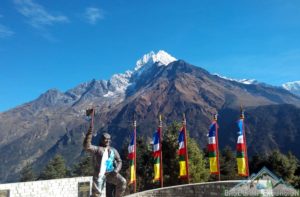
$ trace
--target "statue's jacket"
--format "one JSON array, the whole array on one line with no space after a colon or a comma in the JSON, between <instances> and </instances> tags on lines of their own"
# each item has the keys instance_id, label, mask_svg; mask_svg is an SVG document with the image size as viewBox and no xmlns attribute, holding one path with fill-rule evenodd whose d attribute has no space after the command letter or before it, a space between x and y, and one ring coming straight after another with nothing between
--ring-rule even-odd
<instances>
[{"instance_id":1,"label":"statue's jacket","mask_svg":"<svg viewBox=\"0 0 300 197\"><path fill-rule=\"evenodd\" d=\"M101 163L102 157L106 147L100 146L102 145L98 146L92 145L92 130L90 127L85 137L83 144L84 149L94 155L94 172L93 176L94 180L98 178L100 170ZM118 174L121 169L122 165L122 161L118 152L115 148L111 147L108 147L108 155L110 155L112 150L113 152L114 150L114 171Z\"/></svg>"}]
</instances>

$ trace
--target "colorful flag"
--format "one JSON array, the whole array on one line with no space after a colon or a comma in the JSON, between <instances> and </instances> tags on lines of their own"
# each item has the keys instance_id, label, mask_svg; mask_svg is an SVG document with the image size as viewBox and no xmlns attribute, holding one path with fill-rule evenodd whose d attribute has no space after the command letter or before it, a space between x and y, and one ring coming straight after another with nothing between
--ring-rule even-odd
<instances>
[{"instance_id":1,"label":"colorful flag","mask_svg":"<svg viewBox=\"0 0 300 197\"><path fill-rule=\"evenodd\" d=\"M179 147L178 153L179 157L179 178L187 178L188 175L187 170L187 155L186 142L185 129L183 126L182 129L180 131L178 139Z\"/></svg>"},{"instance_id":2,"label":"colorful flag","mask_svg":"<svg viewBox=\"0 0 300 197\"><path fill-rule=\"evenodd\" d=\"M135 182L136 180L135 163L136 157L135 152L136 154L135 139L135 130L134 130L131 135L130 138L130 142L128 148L128 158L130 162L130 179L129 184L131 184Z\"/></svg>"},{"instance_id":3,"label":"colorful flag","mask_svg":"<svg viewBox=\"0 0 300 197\"><path fill-rule=\"evenodd\" d=\"M236 155L237 159L238 173L239 176L249 176L248 163L247 153L246 140L244 128L244 115L242 111L240 119L238 121L238 127L239 127L237 143L237 148L236 146L237 151Z\"/></svg>"},{"instance_id":4,"label":"colorful flag","mask_svg":"<svg viewBox=\"0 0 300 197\"><path fill-rule=\"evenodd\" d=\"M161 144L160 133L161 131L160 126L155 132L153 136L153 148L154 166L154 180L152 181L160 181L161 179L161 167L160 163L161 157Z\"/></svg>"},{"instance_id":5,"label":"colorful flag","mask_svg":"<svg viewBox=\"0 0 300 197\"><path fill-rule=\"evenodd\" d=\"M220 173L219 168L219 161L218 142L218 125L216 119L216 117L213 122L211 124L209 129L208 140L208 148L209 156L210 170L210 174L218 174Z\"/></svg>"}]
</instances>

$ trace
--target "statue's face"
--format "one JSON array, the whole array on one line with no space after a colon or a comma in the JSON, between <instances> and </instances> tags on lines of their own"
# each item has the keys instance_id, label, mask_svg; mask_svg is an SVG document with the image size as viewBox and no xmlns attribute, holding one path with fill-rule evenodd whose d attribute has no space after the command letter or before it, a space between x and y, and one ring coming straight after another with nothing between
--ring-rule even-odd
<instances>
[{"instance_id":1,"label":"statue's face","mask_svg":"<svg viewBox=\"0 0 300 197\"><path fill-rule=\"evenodd\" d=\"M111 141L111 139L109 138L105 138L105 136L102 140L102 143L104 147L106 147L110 145Z\"/></svg>"},{"instance_id":2,"label":"statue's face","mask_svg":"<svg viewBox=\"0 0 300 197\"><path fill-rule=\"evenodd\" d=\"M109 133L105 132L103 133L102 133L100 141L100 145L102 145L104 147L110 146L111 141L111 137Z\"/></svg>"}]
</instances>

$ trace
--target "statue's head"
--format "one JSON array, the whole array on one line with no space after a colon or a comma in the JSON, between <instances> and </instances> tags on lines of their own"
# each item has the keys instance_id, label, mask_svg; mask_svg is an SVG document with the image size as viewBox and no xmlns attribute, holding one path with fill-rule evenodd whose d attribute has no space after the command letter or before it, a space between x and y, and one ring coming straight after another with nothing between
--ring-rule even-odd
<instances>
[{"instance_id":1,"label":"statue's head","mask_svg":"<svg viewBox=\"0 0 300 197\"><path fill-rule=\"evenodd\" d=\"M103 133L102 134L100 140L100 145L104 146L105 147L110 146L111 141L111 137L109 133L105 132Z\"/></svg>"}]
</instances>

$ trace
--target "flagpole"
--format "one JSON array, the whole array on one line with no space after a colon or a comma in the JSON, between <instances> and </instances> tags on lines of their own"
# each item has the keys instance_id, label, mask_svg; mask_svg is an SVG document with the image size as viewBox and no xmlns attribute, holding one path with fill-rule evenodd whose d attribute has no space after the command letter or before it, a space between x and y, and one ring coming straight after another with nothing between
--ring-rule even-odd
<instances>
[{"instance_id":1,"label":"flagpole","mask_svg":"<svg viewBox=\"0 0 300 197\"><path fill-rule=\"evenodd\" d=\"M162 117L163 116L159 115L159 121L160 137L160 177L161 189L163 186L163 164L162 159L163 161L162 154Z\"/></svg>"},{"instance_id":2,"label":"flagpole","mask_svg":"<svg viewBox=\"0 0 300 197\"><path fill-rule=\"evenodd\" d=\"M241 105L241 112L240 117L243 121L243 138L245 146L245 155L246 165L247 175L247 179L249 176L249 169L248 160L247 147L246 138L246 134L244 124L244 111Z\"/></svg>"},{"instance_id":3,"label":"flagpole","mask_svg":"<svg viewBox=\"0 0 300 197\"><path fill-rule=\"evenodd\" d=\"M186 149L185 154L186 152L186 165L187 179L189 185L190 183L189 170L188 166L189 168L188 160L189 162L188 156L188 152L187 141L186 126L186 120L184 112L183 114L183 120L184 136L184 146Z\"/></svg>"},{"instance_id":4,"label":"flagpole","mask_svg":"<svg viewBox=\"0 0 300 197\"><path fill-rule=\"evenodd\" d=\"M136 125L135 114L134 116L134 123L133 121L134 127L134 173L135 177L134 188L134 193L136 193L137 181L136 166L136 153L137 149L136 142L136 127L137 123Z\"/></svg>"},{"instance_id":5,"label":"flagpole","mask_svg":"<svg viewBox=\"0 0 300 197\"><path fill-rule=\"evenodd\" d=\"M220 168L219 155L219 151L218 136L218 126L217 122L218 114L215 114L214 117L214 119L216 123L216 138L217 150L217 154L218 168L218 176L219 182L221 180L220 175Z\"/></svg>"}]
</instances>

